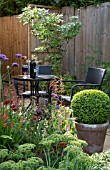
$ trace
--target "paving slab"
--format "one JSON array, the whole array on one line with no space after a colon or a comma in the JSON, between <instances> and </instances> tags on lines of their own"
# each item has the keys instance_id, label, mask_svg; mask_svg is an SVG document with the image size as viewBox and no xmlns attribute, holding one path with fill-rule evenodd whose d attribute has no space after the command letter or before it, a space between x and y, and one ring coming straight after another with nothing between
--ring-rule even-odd
<instances>
[{"instance_id":1,"label":"paving slab","mask_svg":"<svg viewBox=\"0 0 110 170\"><path fill-rule=\"evenodd\" d=\"M102 150L105 150L110 149L110 125L109 128L108 128L105 140L104 145L104 149Z\"/></svg>"}]
</instances>

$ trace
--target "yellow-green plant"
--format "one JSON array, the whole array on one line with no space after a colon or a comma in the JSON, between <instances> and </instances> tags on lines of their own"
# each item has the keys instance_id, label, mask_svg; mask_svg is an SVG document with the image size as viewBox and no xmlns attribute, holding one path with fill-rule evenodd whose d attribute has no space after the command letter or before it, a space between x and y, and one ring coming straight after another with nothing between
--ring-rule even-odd
<instances>
[{"instance_id":1,"label":"yellow-green plant","mask_svg":"<svg viewBox=\"0 0 110 170\"><path fill-rule=\"evenodd\" d=\"M28 169L33 169L33 170L38 168L38 167L43 165L43 160L37 157L36 158L36 154L33 151L35 147L35 145L30 143L26 143L22 145L20 145L15 149L11 150L5 149L0 149L0 170L5 170L3 169L7 170L9 169L14 170L14 169L18 170L21 169L19 170Z\"/></svg>"},{"instance_id":2,"label":"yellow-green plant","mask_svg":"<svg viewBox=\"0 0 110 170\"><path fill-rule=\"evenodd\" d=\"M83 90L79 92L74 95L72 100L71 103L71 109L72 107L74 117L76 117L76 120L81 123L91 124L95 124L106 123L110 116L110 101L109 96L102 91L93 89L86 89L88 90Z\"/></svg>"}]
</instances>

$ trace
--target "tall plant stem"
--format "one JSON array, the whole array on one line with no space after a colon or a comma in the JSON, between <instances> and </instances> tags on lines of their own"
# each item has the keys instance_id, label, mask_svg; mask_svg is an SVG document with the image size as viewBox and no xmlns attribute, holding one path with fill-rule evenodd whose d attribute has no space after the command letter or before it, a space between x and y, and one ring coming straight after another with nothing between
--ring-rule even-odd
<instances>
[{"instance_id":1,"label":"tall plant stem","mask_svg":"<svg viewBox=\"0 0 110 170\"><path fill-rule=\"evenodd\" d=\"M2 93L2 82L1 69L1 59L0 61L0 107L1 109L1 105Z\"/></svg>"},{"instance_id":2,"label":"tall plant stem","mask_svg":"<svg viewBox=\"0 0 110 170\"><path fill-rule=\"evenodd\" d=\"M10 106L10 114L11 112L11 103L12 97L11 92L10 88L11 90L11 85L10 72L10 68L8 68L8 76L9 86L8 90L9 94Z\"/></svg>"}]
</instances>

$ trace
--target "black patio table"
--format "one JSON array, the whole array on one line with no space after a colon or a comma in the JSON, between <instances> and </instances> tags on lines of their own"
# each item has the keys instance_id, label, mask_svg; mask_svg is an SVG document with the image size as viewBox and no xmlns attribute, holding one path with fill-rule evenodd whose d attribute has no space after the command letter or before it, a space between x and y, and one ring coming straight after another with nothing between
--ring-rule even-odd
<instances>
[{"instance_id":1,"label":"black patio table","mask_svg":"<svg viewBox=\"0 0 110 170\"><path fill-rule=\"evenodd\" d=\"M30 75L17 75L13 76L14 81L15 80L22 81L26 82L24 81L29 81L30 83L30 87L31 95L29 96L37 96L38 99L39 96L39 92L38 94L39 90L39 82L42 81L49 81L53 80L56 76L52 75L39 75L34 78L30 78ZM49 101L47 102L51 103L51 92L47 95L49 95L48 99ZM31 104L31 102L28 107L29 109L29 107Z\"/></svg>"}]
</instances>

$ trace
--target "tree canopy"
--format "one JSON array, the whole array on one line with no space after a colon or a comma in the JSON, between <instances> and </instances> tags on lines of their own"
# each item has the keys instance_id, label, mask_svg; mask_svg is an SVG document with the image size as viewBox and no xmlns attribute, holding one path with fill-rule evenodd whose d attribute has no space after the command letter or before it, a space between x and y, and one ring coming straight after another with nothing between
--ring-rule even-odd
<instances>
[{"instance_id":1,"label":"tree canopy","mask_svg":"<svg viewBox=\"0 0 110 170\"><path fill-rule=\"evenodd\" d=\"M76 8L82 7L86 7L90 5L95 5L100 4L108 1L106 0L67 0L69 1L61 0L7 0L3 1L5 0L0 0L0 14L1 18L3 16L11 16L13 15L20 14L23 8L27 6L29 4L43 5L48 6L62 7L65 6L72 6Z\"/></svg>"}]
</instances>

